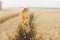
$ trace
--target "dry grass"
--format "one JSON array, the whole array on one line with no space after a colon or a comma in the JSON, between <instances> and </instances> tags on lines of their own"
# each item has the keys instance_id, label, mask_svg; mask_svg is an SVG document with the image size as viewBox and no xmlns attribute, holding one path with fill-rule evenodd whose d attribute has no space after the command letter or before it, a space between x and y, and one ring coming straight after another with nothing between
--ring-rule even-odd
<instances>
[{"instance_id":1,"label":"dry grass","mask_svg":"<svg viewBox=\"0 0 60 40\"><path fill-rule=\"evenodd\" d=\"M48 10L44 9L44 10L41 9L36 12L35 10L35 28L37 33L36 36L36 40L60 40L60 30L59 32L60 28L60 10L54 9L55 10L51 9L53 10Z\"/></svg>"},{"instance_id":2,"label":"dry grass","mask_svg":"<svg viewBox=\"0 0 60 40\"><path fill-rule=\"evenodd\" d=\"M34 10L34 22L33 20L34 24L34 27L37 34L36 35L34 38L36 40L60 40L60 9L53 9L55 10L51 9L53 10L49 9L45 10L47 9L36 9L38 10ZM0 40L16 40L16 36L18 36L19 26L22 20L21 19L21 15L17 16L8 20L5 22L1 24L0 25Z\"/></svg>"},{"instance_id":3,"label":"dry grass","mask_svg":"<svg viewBox=\"0 0 60 40\"><path fill-rule=\"evenodd\" d=\"M16 14L14 11L0 11L0 23L1 23L5 21L18 15L18 11Z\"/></svg>"},{"instance_id":4,"label":"dry grass","mask_svg":"<svg viewBox=\"0 0 60 40\"><path fill-rule=\"evenodd\" d=\"M1 24L0 25L0 40L16 40L16 38L18 35L20 22L22 22L20 20L20 16L16 16L16 17L9 20Z\"/></svg>"}]
</instances>

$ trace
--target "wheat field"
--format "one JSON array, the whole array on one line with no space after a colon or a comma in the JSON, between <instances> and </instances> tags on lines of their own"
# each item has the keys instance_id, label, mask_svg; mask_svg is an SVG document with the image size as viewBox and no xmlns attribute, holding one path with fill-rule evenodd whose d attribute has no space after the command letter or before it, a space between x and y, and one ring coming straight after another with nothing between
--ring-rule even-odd
<instances>
[{"instance_id":1,"label":"wheat field","mask_svg":"<svg viewBox=\"0 0 60 40\"><path fill-rule=\"evenodd\" d=\"M32 9L32 12L34 12L34 21L33 19L34 24L34 28L36 32L36 34L34 38L36 40L60 40L60 9ZM0 19L1 23L0 24L0 40L18 40L15 38L17 38L19 30L19 25L21 24L22 18L20 14L20 13L19 11L17 15L17 12L13 11L12 13L11 11L5 12L3 11L2 13L0 10L0 16L1 14ZM8 20L3 20L3 22L1 21L2 19L6 19ZM13 16L14 16L14 17L13 18ZM9 18L6 18L7 17Z\"/></svg>"}]
</instances>

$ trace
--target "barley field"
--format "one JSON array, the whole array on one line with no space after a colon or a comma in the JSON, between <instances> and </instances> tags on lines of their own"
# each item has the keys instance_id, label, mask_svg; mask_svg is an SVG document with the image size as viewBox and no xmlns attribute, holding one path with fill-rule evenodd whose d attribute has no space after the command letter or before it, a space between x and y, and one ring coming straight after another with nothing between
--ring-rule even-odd
<instances>
[{"instance_id":1,"label":"barley field","mask_svg":"<svg viewBox=\"0 0 60 40\"><path fill-rule=\"evenodd\" d=\"M36 30L34 30L36 33L34 37L33 36L34 40L60 40L60 9L33 9L30 11L34 12L34 20L33 18L34 28ZM20 13L20 12L15 11L17 12L13 11L14 12L9 11L5 12L6 11L0 11L0 16L1 14L0 19L1 23L0 24L0 40L18 40L17 38L19 35L19 29L20 31L19 27L21 23L22 19L22 17ZM2 21L3 19L3 23ZM20 40L22 39L18 39ZM13 18L13 16L14 16L14 17ZM9 18L6 18L7 17ZM5 19L5 20L4 21L4 19ZM32 40L33 40L33 39L32 38Z\"/></svg>"},{"instance_id":2,"label":"barley field","mask_svg":"<svg viewBox=\"0 0 60 40\"><path fill-rule=\"evenodd\" d=\"M16 12L12 11L8 11L10 10L6 11L0 11L0 23L4 22L5 21L18 15L18 12L14 11Z\"/></svg>"}]
</instances>

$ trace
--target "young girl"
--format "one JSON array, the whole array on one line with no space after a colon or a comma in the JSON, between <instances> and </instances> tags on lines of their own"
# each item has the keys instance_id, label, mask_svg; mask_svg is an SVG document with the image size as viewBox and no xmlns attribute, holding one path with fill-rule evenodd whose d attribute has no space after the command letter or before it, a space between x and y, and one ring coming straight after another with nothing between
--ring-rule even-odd
<instances>
[{"instance_id":1,"label":"young girl","mask_svg":"<svg viewBox=\"0 0 60 40\"><path fill-rule=\"evenodd\" d=\"M31 29L29 23L30 20L29 19L30 15L29 8L24 8L22 12L22 21L21 32L20 34L22 39L25 40L29 40L31 38L28 37L27 39L27 36L29 33Z\"/></svg>"},{"instance_id":2,"label":"young girl","mask_svg":"<svg viewBox=\"0 0 60 40\"><path fill-rule=\"evenodd\" d=\"M33 28L31 24L32 24L33 15L31 15L31 11L30 13L29 8L24 8L22 12L22 21L21 32L21 36L23 40L31 40L32 34L32 28ZM34 34L33 33L33 35L34 35Z\"/></svg>"}]
</instances>

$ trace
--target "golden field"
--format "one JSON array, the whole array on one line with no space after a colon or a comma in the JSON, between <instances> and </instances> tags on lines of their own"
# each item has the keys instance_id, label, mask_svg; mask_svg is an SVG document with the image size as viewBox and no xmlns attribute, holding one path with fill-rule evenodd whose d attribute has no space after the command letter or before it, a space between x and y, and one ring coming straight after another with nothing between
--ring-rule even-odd
<instances>
[{"instance_id":1,"label":"golden field","mask_svg":"<svg viewBox=\"0 0 60 40\"><path fill-rule=\"evenodd\" d=\"M34 21L34 28L36 32L36 36L35 37L34 36L35 40L60 40L60 9L31 9L32 12L34 12L34 18L33 23ZM15 11L0 11L0 16L1 14L0 19L1 23L0 24L0 40L16 40L17 35L18 37L19 27L20 26L22 19L21 18L20 11L13 10ZM2 21L3 19L3 23ZM14 17L13 18L13 16L14 16Z\"/></svg>"}]
</instances>

